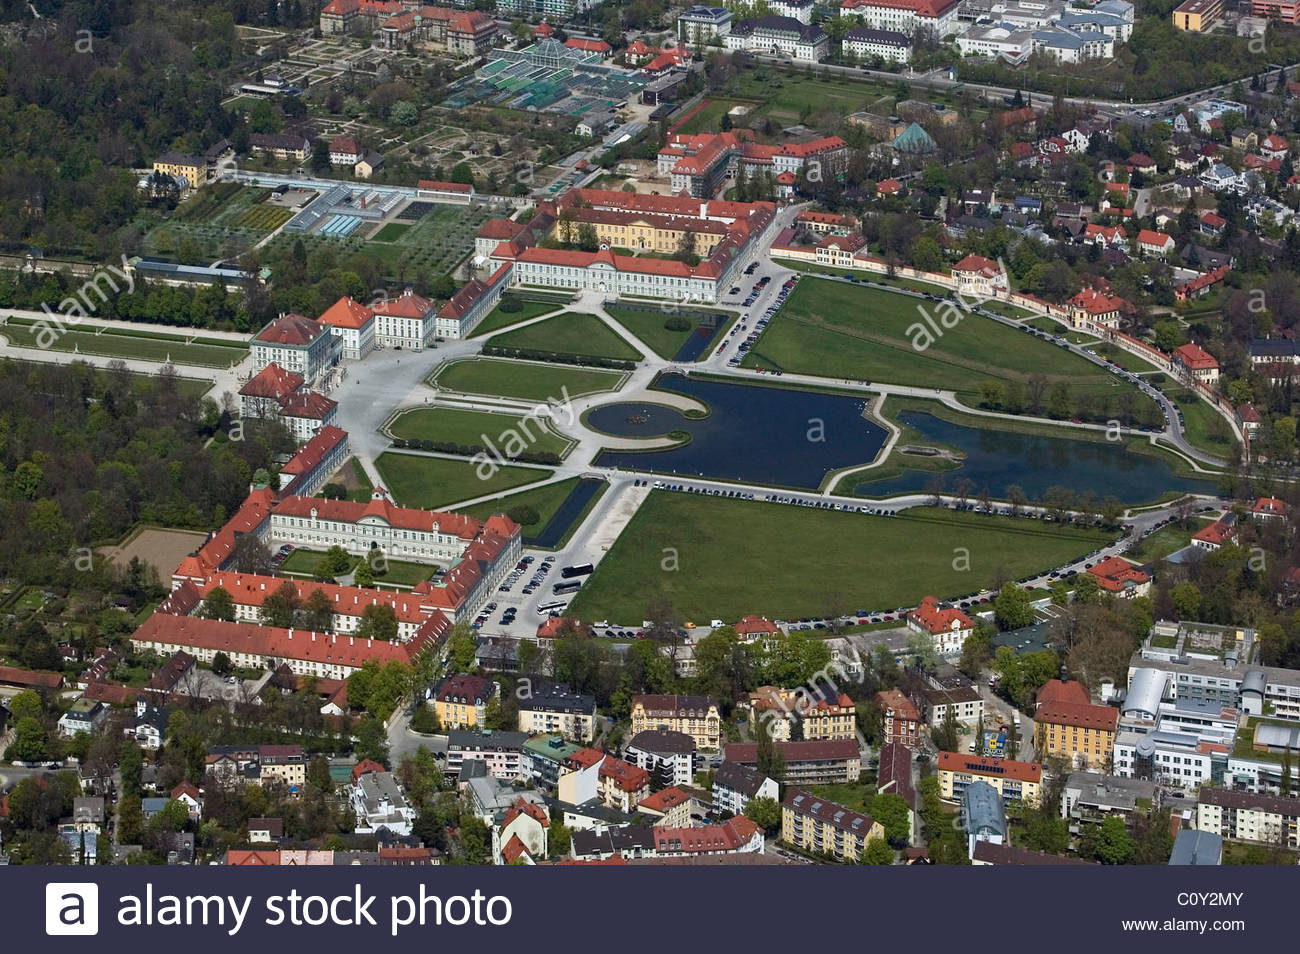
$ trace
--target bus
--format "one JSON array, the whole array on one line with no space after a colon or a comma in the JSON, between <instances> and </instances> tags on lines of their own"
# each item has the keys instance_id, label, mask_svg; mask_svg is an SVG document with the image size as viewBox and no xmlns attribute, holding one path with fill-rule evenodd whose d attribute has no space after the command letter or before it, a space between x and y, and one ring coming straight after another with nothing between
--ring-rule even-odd
<instances>
[{"instance_id":1,"label":"bus","mask_svg":"<svg viewBox=\"0 0 1300 954\"><path fill-rule=\"evenodd\" d=\"M562 600L557 600L544 603L539 605L536 610L539 615L545 615L553 611L563 610L567 605L567 602Z\"/></svg>"},{"instance_id":2,"label":"bus","mask_svg":"<svg viewBox=\"0 0 1300 954\"><path fill-rule=\"evenodd\" d=\"M572 593L578 590L582 584L582 580L573 580L571 581L558 583L553 586L553 594L558 595Z\"/></svg>"},{"instance_id":3,"label":"bus","mask_svg":"<svg viewBox=\"0 0 1300 954\"><path fill-rule=\"evenodd\" d=\"M591 563L568 566L562 569L561 576L566 579L592 574L594 568Z\"/></svg>"}]
</instances>

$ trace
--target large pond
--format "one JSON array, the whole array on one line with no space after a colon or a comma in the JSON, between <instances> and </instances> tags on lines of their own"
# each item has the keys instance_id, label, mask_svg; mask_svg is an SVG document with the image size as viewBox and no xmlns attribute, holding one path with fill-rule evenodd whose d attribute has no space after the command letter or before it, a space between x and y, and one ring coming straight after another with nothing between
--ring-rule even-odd
<instances>
[{"instance_id":1,"label":"large pond","mask_svg":"<svg viewBox=\"0 0 1300 954\"><path fill-rule=\"evenodd\" d=\"M958 477L970 478L976 495L986 488L992 497L1004 499L1007 486L1019 485L1031 499L1039 498L1048 487L1063 486L1079 493L1091 491L1101 498L1111 495L1128 504L1151 501L1167 491L1218 493L1217 482L1175 476L1170 465L1162 458L1129 452L1122 445L1065 438L1032 436L997 430L987 430L950 423L926 412L904 411L898 420L921 434L925 441L956 447L966 455L959 469L943 472L944 487L951 488ZM860 483L854 488L857 495L872 496L927 491L935 474L910 469L897 477Z\"/></svg>"},{"instance_id":2,"label":"large pond","mask_svg":"<svg viewBox=\"0 0 1300 954\"><path fill-rule=\"evenodd\" d=\"M863 399L782 388L707 380L675 374L662 375L656 386L698 399L711 409L708 418L693 421L677 410L658 404L622 402L593 409L587 416L587 425L602 432L627 437L658 437L679 429L690 434L690 442L677 447L647 452L604 451L596 458L596 465L816 490L830 471L873 461L888 436L884 428L863 416Z\"/></svg>"}]
</instances>

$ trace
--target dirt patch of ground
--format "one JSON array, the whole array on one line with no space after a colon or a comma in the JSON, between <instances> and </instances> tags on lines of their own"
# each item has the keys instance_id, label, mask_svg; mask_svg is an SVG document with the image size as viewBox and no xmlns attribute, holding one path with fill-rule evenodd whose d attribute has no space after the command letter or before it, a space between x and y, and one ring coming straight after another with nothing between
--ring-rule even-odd
<instances>
[{"instance_id":1,"label":"dirt patch of ground","mask_svg":"<svg viewBox=\"0 0 1300 954\"><path fill-rule=\"evenodd\" d=\"M181 561L200 547L206 541L206 534L199 531L175 530L156 528L144 528L120 546L109 546L98 548L98 554L123 567L134 557L154 567L161 581L167 586L173 572Z\"/></svg>"}]
</instances>

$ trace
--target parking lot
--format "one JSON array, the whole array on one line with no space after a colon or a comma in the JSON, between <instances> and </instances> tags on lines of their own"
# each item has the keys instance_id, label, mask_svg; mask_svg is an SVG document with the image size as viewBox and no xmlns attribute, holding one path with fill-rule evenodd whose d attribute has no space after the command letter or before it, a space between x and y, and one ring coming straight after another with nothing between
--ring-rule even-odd
<instances>
[{"instance_id":1,"label":"parking lot","mask_svg":"<svg viewBox=\"0 0 1300 954\"><path fill-rule=\"evenodd\" d=\"M715 356L722 356L727 348L738 340L739 344L727 363L731 368L739 367L745 356L756 343L772 318L783 304L799 280L799 275L794 275L783 283L773 302L754 320L751 312L743 312L740 319L734 324L728 336L717 349ZM739 304L746 308L753 306L762 296L772 279L771 275L764 275L755 282L747 293L741 286L733 287L726 297L730 300L746 296ZM744 271L747 276L752 276L760 263L755 262ZM770 372L779 376L781 371L777 369Z\"/></svg>"}]
</instances>

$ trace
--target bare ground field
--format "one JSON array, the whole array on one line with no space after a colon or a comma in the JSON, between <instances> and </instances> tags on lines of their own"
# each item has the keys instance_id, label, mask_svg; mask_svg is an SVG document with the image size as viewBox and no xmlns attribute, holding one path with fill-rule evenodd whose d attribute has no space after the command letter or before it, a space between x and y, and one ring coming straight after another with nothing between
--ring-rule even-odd
<instances>
[{"instance_id":1,"label":"bare ground field","mask_svg":"<svg viewBox=\"0 0 1300 954\"><path fill-rule=\"evenodd\" d=\"M204 532L145 527L119 546L107 546L98 548L98 554L119 565L126 565L134 556L154 567L165 586L181 560L192 553L205 542L206 536Z\"/></svg>"}]
</instances>

